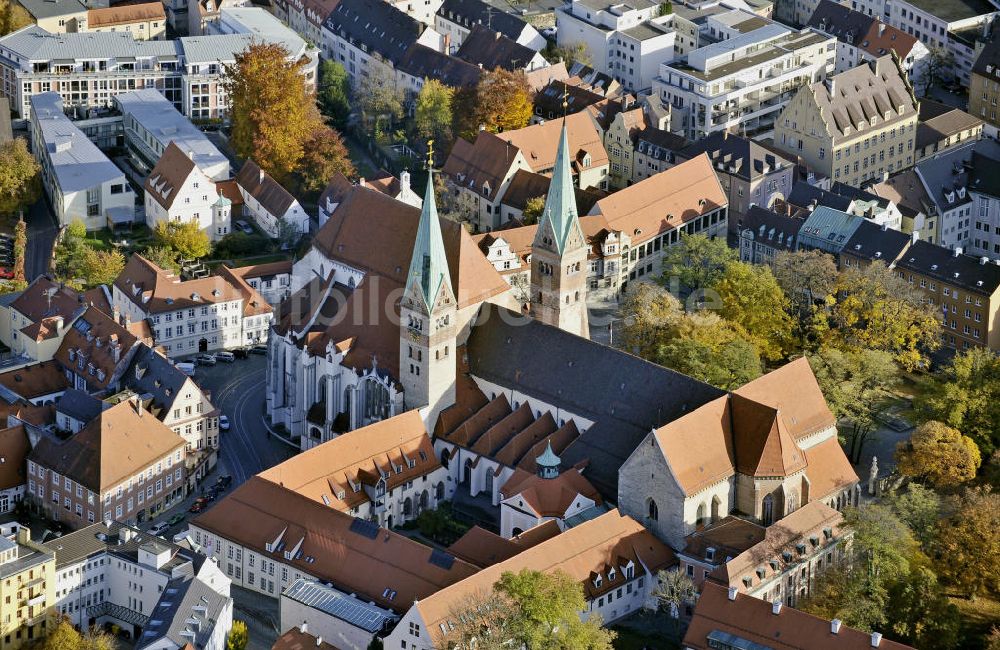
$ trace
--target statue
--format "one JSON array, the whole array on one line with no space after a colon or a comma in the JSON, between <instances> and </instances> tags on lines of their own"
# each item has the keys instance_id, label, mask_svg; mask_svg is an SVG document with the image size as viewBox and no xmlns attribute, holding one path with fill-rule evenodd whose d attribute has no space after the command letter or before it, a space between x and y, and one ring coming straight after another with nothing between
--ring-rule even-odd
<instances>
[{"instance_id":1,"label":"statue","mask_svg":"<svg viewBox=\"0 0 1000 650\"><path fill-rule=\"evenodd\" d=\"M873 456L869 474L868 489L868 494L874 496L876 493L876 484L879 468L878 470L877 456Z\"/></svg>"}]
</instances>

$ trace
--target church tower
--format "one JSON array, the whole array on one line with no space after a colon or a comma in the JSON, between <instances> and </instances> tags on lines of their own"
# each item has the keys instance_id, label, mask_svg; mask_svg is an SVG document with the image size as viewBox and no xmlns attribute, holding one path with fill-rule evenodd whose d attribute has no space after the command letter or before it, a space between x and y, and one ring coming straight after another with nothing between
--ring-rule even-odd
<instances>
[{"instance_id":1,"label":"church tower","mask_svg":"<svg viewBox=\"0 0 1000 650\"><path fill-rule=\"evenodd\" d=\"M564 119L551 181L544 208L531 249L531 315L538 320L584 337L589 337L586 301L586 284L588 248L578 217L572 177L566 124Z\"/></svg>"},{"instance_id":2,"label":"church tower","mask_svg":"<svg viewBox=\"0 0 1000 650\"><path fill-rule=\"evenodd\" d=\"M433 189L433 172L429 164L429 175L404 293L400 303L400 332L399 377L404 390L404 407L426 409L423 418L428 427L432 427L440 411L454 404L456 376L455 346L457 335L457 305L449 271Z\"/></svg>"}]
</instances>

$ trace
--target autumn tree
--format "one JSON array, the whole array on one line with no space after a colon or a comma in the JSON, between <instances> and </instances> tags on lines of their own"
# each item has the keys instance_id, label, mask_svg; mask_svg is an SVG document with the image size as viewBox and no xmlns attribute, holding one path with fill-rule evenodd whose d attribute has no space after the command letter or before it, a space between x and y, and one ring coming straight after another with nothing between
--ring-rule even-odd
<instances>
[{"instance_id":1,"label":"autumn tree","mask_svg":"<svg viewBox=\"0 0 1000 650\"><path fill-rule=\"evenodd\" d=\"M839 275L837 287L838 297L832 311L833 331L841 346L889 352L904 368L913 369L927 360L925 353L939 347L940 321L932 305L923 302L922 295L883 263L873 263L864 268L852 267Z\"/></svg>"},{"instance_id":2,"label":"autumn tree","mask_svg":"<svg viewBox=\"0 0 1000 650\"><path fill-rule=\"evenodd\" d=\"M536 225L544 210L545 201L546 197L544 195L528 199L522 212L521 221L524 225Z\"/></svg>"},{"instance_id":3,"label":"autumn tree","mask_svg":"<svg viewBox=\"0 0 1000 650\"><path fill-rule=\"evenodd\" d=\"M1000 537L997 533L1000 528L1000 496L986 487L966 491L960 505L953 515L942 521L935 547L937 561L936 566L942 579L952 587L968 597L1000 593Z\"/></svg>"},{"instance_id":4,"label":"autumn tree","mask_svg":"<svg viewBox=\"0 0 1000 650\"><path fill-rule=\"evenodd\" d=\"M689 576L678 569L669 571L665 570L660 570L657 575L657 586L653 594L661 608L666 608L674 622L674 631L676 635L682 606L686 604L694 603L697 599L699 591Z\"/></svg>"},{"instance_id":5,"label":"autumn tree","mask_svg":"<svg viewBox=\"0 0 1000 650\"><path fill-rule=\"evenodd\" d=\"M1000 446L1000 429L997 425L1000 420L1000 357L987 348L975 347L956 354L949 364L935 374L922 379L920 388L914 401L914 406L920 418L937 420L961 431L975 442L983 456L988 457Z\"/></svg>"},{"instance_id":6,"label":"autumn tree","mask_svg":"<svg viewBox=\"0 0 1000 650\"><path fill-rule=\"evenodd\" d=\"M886 632L894 639L924 650L950 650L958 646L961 621L958 609L948 598L939 583L937 576L929 566L913 566L906 576L892 583L888 590L886 617L887 621Z\"/></svg>"},{"instance_id":7,"label":"autumn tree","mask_svg":"<svg viewBox=\"0 0 1000 650\"><path fill-rule=\"evenodd\" d=\"M510 640L515 637L517 621L517 609L512 599L494 589L475 593L464 598L460 604L452 606L447 615L446 631L436 646L439 650L449 650L474 647L480 650L503 650L510 646Z\"/></svg>"},{"instance_id":8,"label":"autumn tree","mask_svg":"<svg viewBox=\"0 0 1000 650\"><path fill-rule=\"evenodd\" d=\"M232 626L226 639L226 650L246 650L249 640L248 631L246 623L241 620L234 620Z\"/></svg>"},{"instance_id":9,"label":"autumn tree","mask_svg":"<svg viewBox=\"0 0 1000 650\"><path fill-rule=\"evenodd\" d=\"M301 181L300 185L303 190L314 193L322 191L337 171L347 177L352 177L355 173L355 169L341 135L336 131L321 123L317 123L316 127L304 145L304 152L299 164L298 174Z\"/></svg>"},{"instance_id":10,"label":"autumn tree","mask_svg":"<svg viewBox=\"0 0 1000 650\"><path fill-rule=\"evenodd\" d=\"M38 647L42 650L114 650L117 646L113 637L103 632L95 630L82 634L75 629L66 617L60 619L55 628L49 633Z\"/></svg>"},{"instance_id":11,"label":"autumn tree","mask_svg":"<svg viewBox=\"0 0 1000 650\"><path fill-rule=\"evenodd\" d=\"M902 441L897 445L896 454L897 467L903 475L926 481L931 485L938 488L955 486L973 479L981 463L980 452L974 441L963 435L958 430L936 421L929 421L922 424L912 433L909 441Z\"/></svg>"},{"instance_id":12,"label":"autumn tree","mask_svg":"<svg viewBox=\"0 0 1000 650\"><path fill-rule=\"evenodd\" d=\"M826 308L834 303L834 294L839 274L836 264L832 256L818 249L794 251L782 251L777 254L771 266L775 279L791 303L789 312L795 320L797 337L805 349L814 350L826 329Z\"/></svg>"},{"instance_id":13,"label":"autumn tree","mask_svg":"<svg viewBox=\"0 0 1000 650\"><path fill-rule=\"evenodd\" d=\"M154 230L154 239L157 246L166 247L176 252L181 259L197 259L207 256L211 250L211 244L208 236L200 227L197 221L159 221Z\"/></svg>"},{"instance_id":14,"label":"autumn tree","mask_svg":"<svg viewBox=\"0 0 1000 650\"><path fill-rule=\"evenodd\" d=\"M80 262L80 273L87 286L95 286L103 284L108 285L112 284L124 268L126 260L124 255L116 249L106 250L99 250L88 246L83 251Z\"/></svg>"},{"instance_id":15,"label":"autumn tree","mask_svg":"<svg viewBox=\"0 0 1000 650\"><path fill-rule=\"evenodd\" d=\"M830 409L838 420L845 419L850 421L850 426L844 433L848 447L848 456L854 464L860 462L863 447L870 440L876 429L877 415L888 399L892 397L892 391L899 381L898 371L890 353L873 350L843 350L827 345L808 357L809 362Z\"/></svg>"},{"instance_id":16,"label":"autumn tree","mask_svg":"<svg viewBox=\"0 0 1000 650\"><path fill-rule=\"evenodd\" d=\"M21 138L14 138L0 146L0 214L15 214L21 209L38 199L40 192L40 167L27 148L25 140ZM0 118L6 119L7 115Z\"/></svg>"},{"instance_id":17,"label":"autumn tree","mask_svg":"<svg viewBox=\"0 0 1000 650\"><path fill-rule=\"evenodd\" d=\"M317 99L324 114L330 118L334 126L339 129L346 127L351 112L350 93L350 82L348 74L343 65L336 61L328 59L323 59L320 65L319 76L320 81Z\"/></svg>"},{"instance_id":18,"label":"autumn tree","mask_svg":"<svg viewBox=\"0 0 1000 650\"><path fill-rule=\"evenodd\" d=\"M742 327L760 356L767 361L775 361L784 357L791 346L792 321L788 314L789 301L767 266L748 264L734 261L727 264L719 277L711 286L719 298L718 309L723 318Z\"/></svg>"},{"instance_id":19,"label":"autumn tree","mask_svg":"<svg viewBox=\"0 0 1000 650\"><path fill-rule=\"evenodd\" d=\"M3 36L27 26L33 23L32 17L24 7L14 0L0 0L0 36Z\"/></svg>"},{"instance_id":20,"label":"autumn tree","mask_svg":"<svg viewBox=\"0 0 1000 650\"><path fill-rule=\"evenodd\" d=\"M452 136L452 124L453 120L452 105L454 90L435 79L426 79L416 98L413 123L417 137L423 140L433 139L437 143L436 148L441 151L448 151Z\"/></svg>"},{"instance_id":21,"label":"autumn tree","mask_svg":"<svg viewBox=\"0 0 1000 650\"><path fill-rule=\"evenodd\" d=\"M304 64L302 60L289 61L289 52L279 44L252 43L245 51L238 54L233 64L224 64L225 72L224 86L231 103L232 136L230 140L238 156L252 159L279 183L285 182L297 167L304 153L304 145L316 128L315 102L306 89L301 72Z\"/></svg>"},{"instance_id":22,"label":"autumn tree","mask_svg":"<svg viewBox=\"0 0 1000 650\"><path fill-rule=\"evenodd\" d=\"M13 244L13 281L17 286L22 287L26 285L25 266L25 262L27 243L27 226L23 218L20 218L15 227L15 232Z\"/></svg>"},{"instance_id":23,"label":"autumn tree","mask_svg":"<svg viewBox=\"0 0 1000 650\"><path fill-rule=\"evenodd\" d=\"M168 246L162 245L148 247L142 254L145 258L154 264L166 270L179 274L181 269L178 260L178 252Z\"/></svg>"},{"instance_id":24,"label":"autumn tree","mask_svg":"<svg viewBox=\"0 0 1000 650\"><path fill-rule=\"evenodd\" d=\"M685 295L689 292L710 287L721 278L726 267L729 263L737 261L737 255L734 249L729 248L724 238L711 239L702 234L690 235L682 234L678 242L670 246L663 252L662 265L663 270L662 283L676 293Z\"/></svg>"},{"instance_id":25,"label":"autumn tree","mask_svg":"<svg viewBox=\"0 0 1000 650\"><path fill-rule=\"evenodd\" d=\"M404 90L397 85L393 69L384 63L370 59L368 75L360 75L354 85L353 92L355 103L362 112L366 122L374 129L377 137L391 129L394 122L403 116Z\"/></svg>"},{"instance_id":26,"label":"autumn tree","mask_svg":"<svg viewBox=\"0 0 1000 650\"><path fill-rule=\"evenodd\" d=\"M942 512L942 499L935 491L918 483L910 482L907 486L905 491L897 491L887 495L887 502L893 511L910 529L925 550L930 548L937 534Z\"/></svg>"},{"instance_id":27,"label":"autumn tree","mask_svg":"<svg viewBox=\"0 0 1000 650\"><path fill-rule=\"evenodd\" d=\"M454 131L468 140L474 140L480 127L493 133L522 128L528 124L533 112L530 87L523 71L509 71L498 68L492 71L484 73L476 87L456 94L453 101L455 126Z\"/></svg>"}]
</instances>

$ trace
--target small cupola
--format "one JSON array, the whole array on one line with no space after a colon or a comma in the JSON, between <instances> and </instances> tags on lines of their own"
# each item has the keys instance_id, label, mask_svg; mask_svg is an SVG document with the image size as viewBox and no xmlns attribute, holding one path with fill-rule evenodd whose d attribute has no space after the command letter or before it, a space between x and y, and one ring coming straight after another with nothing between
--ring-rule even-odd
<instances>
[{"instance_id":1,"label":"small cupola","mask_svg":"<svg viewBox=\"0 0 1000 650\"><path fill-rule=\"evenodd\" d=\"M560 472L560 466L561 460L553 451L551 445L551 441L548 441L545 451L539 456L536 459L538 475L542 478L549 479L558 477Z\"/></svg>"}]
</instances>

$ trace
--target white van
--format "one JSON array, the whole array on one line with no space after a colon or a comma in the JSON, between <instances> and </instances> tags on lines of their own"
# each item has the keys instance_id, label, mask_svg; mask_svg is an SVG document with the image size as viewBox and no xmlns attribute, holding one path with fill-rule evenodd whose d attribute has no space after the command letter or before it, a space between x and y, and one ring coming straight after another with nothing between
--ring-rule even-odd
<instances>
[{"instance_id":1,"label":"white van","mask_svg":"<svg viewBox=\"0 0 1000 650\"><path fill-rule=\"evenodd\" d=\"M175 364L178 369L186 375L190 377L195 377L196 368L194 363L186 362L179 362Z\"/></svg>"}]
</instances>

